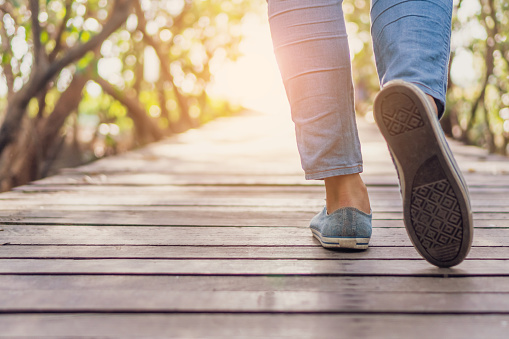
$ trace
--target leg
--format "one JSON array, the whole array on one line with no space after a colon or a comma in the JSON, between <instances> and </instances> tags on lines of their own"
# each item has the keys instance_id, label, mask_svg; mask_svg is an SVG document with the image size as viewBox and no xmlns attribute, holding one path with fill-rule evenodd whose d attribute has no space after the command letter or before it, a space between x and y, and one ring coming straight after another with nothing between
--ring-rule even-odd
<instances>
[{"instance_id":1,"label":"leg","mask_svg":"<svg viewBox=\"0 0 509 339\"><path fill-rule=\"evenodd\" d=\"M366 188L359 175L362 170L362 161L354 110L354 97L348 44L345 25L340 0L269 0L269 19L275 52L291 108L301 162L307 179L325 179L327 207L310 222L313 233L326 247L366 248L371 234L371 219L369 201Z\"/></svg>"},{"instance_id":2,"label":"leg","mask_svg":"<svg viewBox=\"0 0 509 339\"><path fill-rule=\"evenodd\" d=\"M447 75L450 50L452 0L419 0L415 1L395 0L373 0L371 12L373 43L378 74L382 86L393 79L402 79L414 84L435 101L439 116L443 114L445 107L445 99L447 83Z\"/></svg>"},{"instance_id":3,"label":"leg","mask_svg":"<svg viewBox=\"0 0 509 339\"><path fill-rule=\"evenodd\" d=\"M440 267L448 267L459 264L467 255L472 241L473 227L467 188L438 123L436 106L440 117L444 110L449 54L450 29L452 2L447 0L412 1L386 0L373 2L372 13L372 30L378 70L383 88L375 100L375 118L388 144L399 175L404 207L404 220L407 231L416 249L426 260ZM433 102L428 101L429 96L433 97Z\"/></svg>"},{"instance_id":4,"label":"leg","mask_svg":"<svg viewBox=\"0 0 509 339\"><path fill-rule=\"evenodd\" d=\"M369 200L366 189L358 173L362 172L362 161L354 110L354 99L348 43L342 9L340 0L311 0L287 1L269 0L269 19L275 51L292 111L292 119L295 124L297 143L303 168L307 179L325 179L328 212L332 213L340 207L351 206L370 214Z\"/></svg>"}]
</instances>

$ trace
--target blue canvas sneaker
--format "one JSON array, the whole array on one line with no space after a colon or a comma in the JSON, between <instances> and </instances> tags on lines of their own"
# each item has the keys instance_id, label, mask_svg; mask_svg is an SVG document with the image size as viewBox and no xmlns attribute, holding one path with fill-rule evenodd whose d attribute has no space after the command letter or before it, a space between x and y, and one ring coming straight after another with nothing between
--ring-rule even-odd
<instances>
[{"instance_id":1,"label":"blue canvas sneaker","mask_svg":"<svg viewBox=\"0 0 509 339\"><path fill-rule=\"evenodd\" d=\"M345 207L337 210L329 215L325 208L311 220L310 227L313 234L321 243L323 247L328 248L367 249L372 232L372 227L371 222L372 218L372 214L367 214L353 207Z\"/></svg>"}]
</instances>

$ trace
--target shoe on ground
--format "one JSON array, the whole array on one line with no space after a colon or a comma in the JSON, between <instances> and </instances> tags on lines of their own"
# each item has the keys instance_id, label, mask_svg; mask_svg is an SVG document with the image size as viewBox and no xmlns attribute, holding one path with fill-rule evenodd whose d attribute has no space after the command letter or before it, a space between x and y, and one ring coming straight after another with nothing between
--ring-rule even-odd
<instances>
[{"instance_id":1,"label":"shoe on ground","mask_svg":"<svg viewBox=\"0 0 509 339\"><path fill-rule=\"evenodd\" d=\"M370 240L372 232L372 226L371 224L372 216L352 207L345 207L337 210L329 215L325 208L311 220L310 227L314 237L320 241L323 247L328 248L366 249Z\"/></svg>"}]
</instances>

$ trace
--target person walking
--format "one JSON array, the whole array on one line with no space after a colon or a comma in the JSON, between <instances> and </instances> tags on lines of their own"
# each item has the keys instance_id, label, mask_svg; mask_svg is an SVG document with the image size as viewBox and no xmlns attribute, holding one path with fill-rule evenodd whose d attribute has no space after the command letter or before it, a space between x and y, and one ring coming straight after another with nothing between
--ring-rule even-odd
<instances>
[{"instance_id":1,"label":"person walking","mask_svg":"<svg viewBox=\"0 0 509 339\"><path fill-rule=\"evenodd\" d=\"M449 148L438 122L444 111L451 35L452 0L371 0L371 31L377 70L381 86L374 103L374 114L376 122L387 143L398 173L403 201L404 221L407 232L416 250L429 262L440 267L451 267L463 261L471 246L473 234L472 214L466 184ZM372 214L367 189L359 174L364 170L354 111L354 90L352 81L350 55L341 0L268 0L269 21L275 54L288 98L295 127L297 144L306 180L324 180L327 206L311 220L310 227L313 234L325 248L367 249L372 233Z\"/></svg>"}]
</instances>

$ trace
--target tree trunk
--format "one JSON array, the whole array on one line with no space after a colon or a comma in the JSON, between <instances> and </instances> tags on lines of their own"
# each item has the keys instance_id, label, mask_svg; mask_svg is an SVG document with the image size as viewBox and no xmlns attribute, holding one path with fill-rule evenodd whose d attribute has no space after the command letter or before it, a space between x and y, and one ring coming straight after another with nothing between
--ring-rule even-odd
<instances>
[{"instance_id":1,"label":"tree trunk","mask_svg":"<svg viewBox=\"0 0 509 339\"><path fill-rule=\"evenodd\" d=\"M0 163L0 190L7 190L15 186L21 185L33 180L40 178L41 172L41 166L48 156L48 152L69 115L78 107L82 97L82 91L87 81L83 75L76 74L68 87L61 95L55 106L54 110L47 118L31 119L25 118L23 122L22 132L18 134L16 141L10 144L2 154L2 160Z\"/></svg>"},{"instance_id":2,"label":"tree trunk","mask_svg":"<svg viewBox=\"0 0 509 339\"><path fill-rule=\"evenodd\" d=\"M61 58L50 63L40 61L46 57L41 55L44 49L39 49L37 58L38 62L33 66L29 81L21 90L14 94L8 103L4 121L0 129L0 159L5 148L10 144L15 141L21 127L21 122L25 114L28 103L34 97L65 67L81 58L89 51L100 45L107 37L121 26L126 20L130 12L133 0L116 0L108 20L104 25L102 31L100 32L85 43L77 45L68 50ZM37 6L38 1L31 1L32 6ZM35 40L39 39L38 35Z\"/></svg>"},{"instance_id":3,"label":"tree trunk","mask_svg":"<svg viewBox=\"0 0 509 339\"><path fill-rule=\"evenodd\" d=\"M184 130L195 126L195 123L189 114L189 107L187 99L179 90L177 86L176 86L167 61L166 54L162 50L161 46L146 32L146 20L139 2L135 2L135 6L138 17L138 29L142 32L144 41L154 49L160 61L162 74L166 80L173 84L173 91L180 110L179 129Z\"/></svg>"},{"instance_id":4,"label":"tree trunk","mask_svg":"<svg viewBox=\"0 0 509 339\"><path fill-rule=\"evenodd\" d=\"M156 92L157 90L158 97L158 101L160 106L161 112L161 117L167 120L167 124L166 131L167 129L167 134L171 134L173 131L174 133L173 128L171 120L170 113L167 108L166 105L166 98L164 84L165 84L164 79L160 78L157 83Z\"/></svg>"},{"instance_id":5,"label":"tree trunk","mask_svg":"<svg viewBox=\"0 0 509 339\"><path fill-rule=\"evenodd\" d=\"M99 76L95 76L93 80L99 84L105 92L126 107L128 112L129 117L133 120L136 132L142 144L160 140L165 135L151 118L148 115L141 105L138 100L127 95L118 90L108 82Z\"/></svg>"},{"instance_id":6,"label":"tree trunk","mask_svg":"<svg viewBox=\"0 0 509 339\"><path fill-rule=\"evenodd\" d=\"M484 6L490 10L487 16L485 10L481 11L483 23L489 15L496 25L492 28L490 28L485 24L488 35L486 42L485 58L486 68L484 78L479 96L475 100L472 107L468 124L467 131L473 127L477 111L480 105L484 110L485 121L486 125L485 133L487 142L487 146L491 154L495 151L494 136L493 132L491 131L489 118L487 108L485 104L485 100L486 88L488 84L490 76L493 74L494 68L494 56L493 56L495 49L495 35L497 34L498 30L496 23L497 19L494 11L493 0L488 0L484 1L481 1Z\"/></svg>"}]
</instances>

